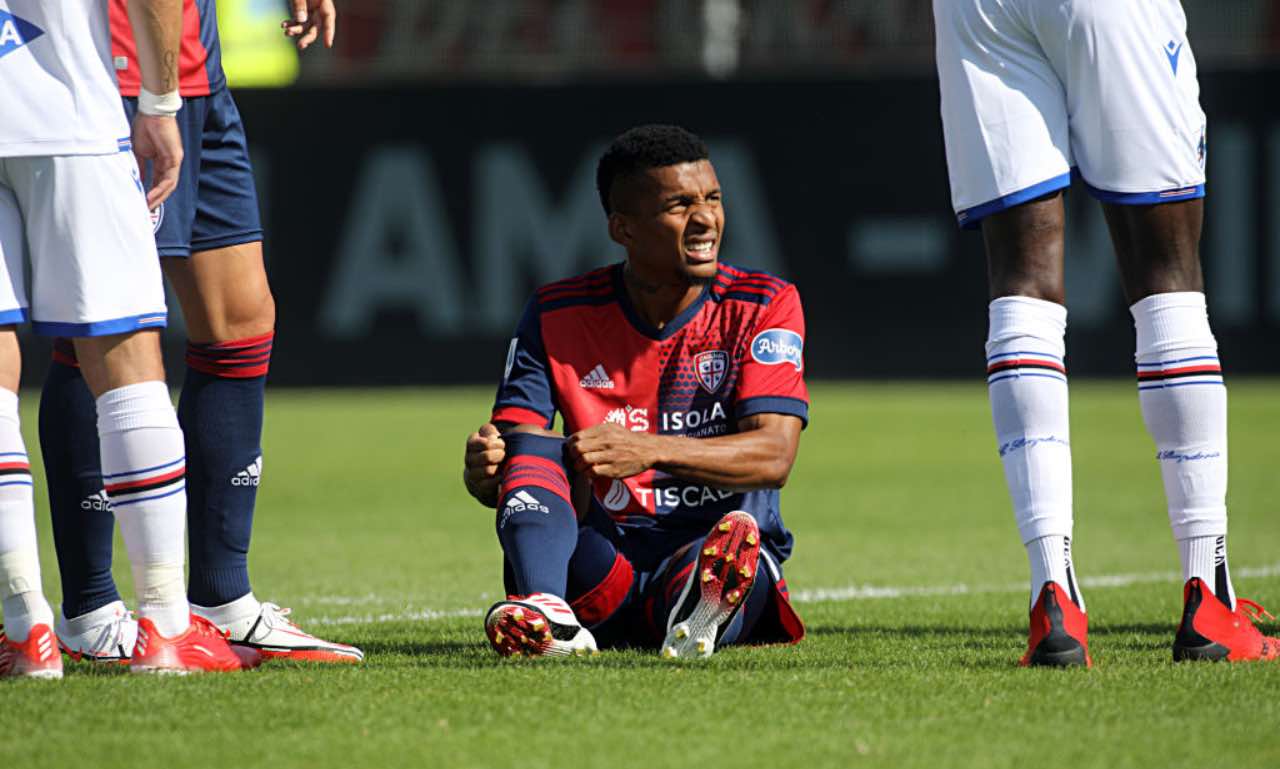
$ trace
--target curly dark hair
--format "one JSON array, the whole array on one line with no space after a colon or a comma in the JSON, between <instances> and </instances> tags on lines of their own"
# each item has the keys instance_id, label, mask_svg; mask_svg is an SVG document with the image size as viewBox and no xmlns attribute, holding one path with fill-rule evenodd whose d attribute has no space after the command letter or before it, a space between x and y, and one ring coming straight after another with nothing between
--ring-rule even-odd
<instances>
[{"instance_id":1,"label":"curly dark hair","mask_svg":"<svg viewBox=\"0 0 1280 769\"><path fill-rule=\"evenodd\" d=\"M704 141L688 130L674 125L651 124L634 127L615 138L598 162L596 178L598 192L606 214L612 214L614 209L612 201L614 186L619 182L651 169L709 159L709 151Z\"/></svg>"}]
</instances>

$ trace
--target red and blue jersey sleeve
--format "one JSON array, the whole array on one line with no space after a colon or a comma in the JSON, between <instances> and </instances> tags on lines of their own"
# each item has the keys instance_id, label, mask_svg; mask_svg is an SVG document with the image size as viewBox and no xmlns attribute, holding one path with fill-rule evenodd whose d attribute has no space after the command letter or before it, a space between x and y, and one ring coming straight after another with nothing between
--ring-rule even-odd
<instances>
[{"instance_id":1,"label":"red and blue jersey sleeve","mask_svg":"<svg viewBox=\"0 0 1280 769\"><path fill-rule=\"evenodd\" d=\"M503 378L499 386L491 418L492 422L541 425L548 430L552 427L556 410L550 370L542 335L540 309L536 296L527 305L508 350Z\"/></svg>"},{"instance_id":2,"label":"red and blue jersey sleeve","mask_svg":"<svg viewBox=\"0 0 1280 769\"><path fill-rule=\"evenodd\" d=\"M794 285L789 285L774 298L757 317L750 335L750 344L741 346L739 365L741 376L738 387L735 415L739 418L762 413L779 413L799 417L807 426L808 418L808 392L803 376L804 370L803 354L805 331L803 311L798 292Z\"/></svg>"}]
</instances>

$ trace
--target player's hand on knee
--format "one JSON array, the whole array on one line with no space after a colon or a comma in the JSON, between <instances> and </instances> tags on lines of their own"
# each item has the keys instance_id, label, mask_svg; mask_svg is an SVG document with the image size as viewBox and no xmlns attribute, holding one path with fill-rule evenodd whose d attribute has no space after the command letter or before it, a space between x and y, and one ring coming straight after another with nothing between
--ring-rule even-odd
<instances>
[{"instance_id":1,"label":"player's hand on knee","mask_svg":"<svg viewBox=\"0 0 1280 769\"><path fill-rule=\"evenodd\" d=\"M332 0L291 0L292 17L284 21L281 26L287 37L294 40L299 50L304 50L322 34L325 46L331 48L335 40L337 12Z\"/></svg>"},{"instance_id":2,"label":"player's hand on knee","mask_svg":"<svg viewBox=\"0 0 1280 769\"><path fill-rule=\"evenodd\" d=\"M631 477L652 468L657 462L655 451L655 436L648 433L634 431L612 423L604 423L575 433L567 439L569 454L575 470L597 477L619 479Z\"/></svg>"},{"instance_id":3,"label":"player's hand on knee","mask_svg":"<svg viewBox=\"0 0 1280 769\"><path fill-rule=\"evenodd\" d=\"M464 461L464 483L469 493L479 502L489 508L496 507L498 500L499 479L498 474L500 465L505 458L505 444L501 437L497 428L492 424L486 423L467 437Z\"/></svg>"},{"instance_id":4,"label":"player's hand on knee","mask_svg":"<svg viewBox=\"0 0 1280 769\"><path fill-rule=\"evenodd\" d=\"M172 116L148 115L139 112L133 122L131 141L141 174L146 176L147 161L150 162L150 187L147 191L147 203L149 210L153 210L166 200L177 186L184 154L182 140L176 119Z\"/></svg>"}]
</instances>

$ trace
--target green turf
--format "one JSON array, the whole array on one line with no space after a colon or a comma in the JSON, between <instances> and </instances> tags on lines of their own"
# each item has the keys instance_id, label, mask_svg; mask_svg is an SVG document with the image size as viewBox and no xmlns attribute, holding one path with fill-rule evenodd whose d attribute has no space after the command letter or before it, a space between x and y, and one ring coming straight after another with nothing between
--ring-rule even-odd
<instances>
[{"instance_id":1,"label":"green turf","mask_svg":"<svg viewBox=\"0 0 1280 769\"><path fill-rule=\"evenodd\" d=\"M812 417L783 506L798 543L787 577L797 596L853 586L922 589L910 597L847 597L802 603L810 636L796 648L727 649L705 664L669 665L646 653L604 654L591 660L500 662L487 648L477 615L500 589L491 515L470 503L459 484L461 439L484 415L490 390L272 393L268 409L265 473L254 543L253 574L258 596L292 606L304 626L365 647L369 662L357 670L283 664L232 676L148 679L73 664L63 682L6 682L0 685L0 758L7 766L475 766L671 766L1274 767L1280 764L1280 665L1172 665L1169 647L1180 598L1175 547L1169 534L1156 467L1129 381L1073 385L1073 438L1076 461L1077 565L1085 578L1133 574L1130 586L1086 585L1096 668L1090 672L1016 669L1025 639L1025 561L1007 504L982 383L815 386ZM1235 380L1231 390L1233 564L1240 594L1280 607L1280 472L1280 381ZM56 570L42 506L46 585L56 598ZM32 448L35 420L26 412Z\"/></svg>"}]
</instances>

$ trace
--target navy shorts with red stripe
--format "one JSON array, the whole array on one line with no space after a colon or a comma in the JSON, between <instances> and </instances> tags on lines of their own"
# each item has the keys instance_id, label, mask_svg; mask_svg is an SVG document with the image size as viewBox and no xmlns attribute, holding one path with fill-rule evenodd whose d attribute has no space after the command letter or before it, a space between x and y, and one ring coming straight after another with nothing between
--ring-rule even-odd
<instances>
[{"instance_id":1,"label":"navy shorts with red stripe","mask_svg":"<svg viewBox=\"0 0 1280 769\"><path fill-rule=\"evenodd\" d=\"M160 257L187 257L193 253L261 241L263 236L257 197L245 132L239 111L228 89L223 86L207 96L187 97L177 117L183 140L185 155L179 183L175 191L152 216L156 221L156 241ZM131 121L137 109L137 98L123 98L126 111Z\"/></svg>"}]
</instances>

